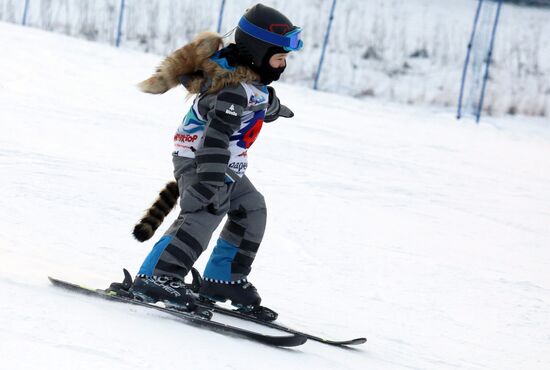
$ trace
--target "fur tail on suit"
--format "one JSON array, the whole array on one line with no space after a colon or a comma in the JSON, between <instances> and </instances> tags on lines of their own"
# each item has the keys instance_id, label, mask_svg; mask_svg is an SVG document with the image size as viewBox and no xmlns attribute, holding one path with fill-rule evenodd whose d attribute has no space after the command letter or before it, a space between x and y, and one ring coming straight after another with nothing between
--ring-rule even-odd
<instances>
[{"instance_id":1,"label":"fur tail on suit","mask_svg":"<svg viewBox=\"0 0 550 370\"><path fill-rule=\"evenodd\" d=\"M172 181L167 184L160 192L159 196L151 207L147 211L145 215L134 228L133 233L134 236L138 241L143 242L151 238L154 234L165 218L175 206L179 195L179 189L176 182Z\"/></svg>"}]
</instances>

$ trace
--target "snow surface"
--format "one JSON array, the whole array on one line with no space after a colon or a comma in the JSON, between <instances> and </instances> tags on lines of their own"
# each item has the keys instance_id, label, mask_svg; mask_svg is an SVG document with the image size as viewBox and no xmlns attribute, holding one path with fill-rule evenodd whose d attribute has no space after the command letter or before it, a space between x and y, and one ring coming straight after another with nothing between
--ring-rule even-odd
<instances>
[{"instance_id":1,"label":"snow surface","mask_svg":"<svg viewBox=\"0 0 550 370\"><path fill-rule=\"evenodd\" d=\"M368 337L368 343L352 351L310 342L295 349L279 349L191 327L156 312L68 293L50 286L47 275L100 287L122 278L122 266L135 272L154 242L139 244L130 237L130 230L171 175L172 134L190 104L181 88L159 97L139 93L133 85L152 73L160 58L0 22L0 179L0 369L549 369L550 363L550 127L546 121L530 119L485 119L480 125L454 119L453 112L361 101L283 84L277 85L278 96L296 112L296 118L267 124L251 152L248 174L267 199L269 210L268 228L250 279L260 288L265 303L279 311L282 323L332 338ZM158 230L159 237L176 213ZM196 264L204 267L208 252Z\"/></svg>"}]
</instances>

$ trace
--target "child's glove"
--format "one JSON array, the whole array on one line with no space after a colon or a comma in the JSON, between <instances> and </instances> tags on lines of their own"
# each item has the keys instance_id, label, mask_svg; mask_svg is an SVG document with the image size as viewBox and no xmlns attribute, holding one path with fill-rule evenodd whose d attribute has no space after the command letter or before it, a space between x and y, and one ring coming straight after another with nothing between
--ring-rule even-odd
<instances>
[{"instance_id":1,"label":"child's glove","mask_svg":"<svg viewBox=\"0 0 550 370\"><path fill-rule=\"evenodd\" d=\"M267 88L269 92L269 106L266 112L266 115L263 122L270 122L274 121L280 117L291 118L295 115L289 108L284 105L280 104L280 102L277 96L273 87L269 86Z\"/></svg>"}]
</instances>

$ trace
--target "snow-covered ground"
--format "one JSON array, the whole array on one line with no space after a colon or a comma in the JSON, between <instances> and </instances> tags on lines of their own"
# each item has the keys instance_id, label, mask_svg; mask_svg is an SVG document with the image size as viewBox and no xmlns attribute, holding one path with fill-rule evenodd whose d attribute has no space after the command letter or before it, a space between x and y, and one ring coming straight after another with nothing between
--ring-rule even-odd
<instances>
[{"instance_id":1,"label":"snow-covered ground","mask_svg":"<svg viewBox=\"0 0 550 370\"><path fill-rule=\"evenodd\" d=\"M181 88L159 97L139 93L133 85L152 73L159 58L0 22L0 265L0 369L431 369L549 369L550 352L550 125L540 119L486 119L478 126L470 121L455 121L453 112L360 101L282 84L277 85L279 97L296 112L296 118L266 124L251 153L249 175L268 200L269 213L268 229L251 277L267 304L279 311L283 323L331 338L366 336L370 341L356 350L343 350L311 342L292 350L269 347L188 326L155 312L75 295L53 288L47 281L48 274L102 288L121 277L122 266L135 272L154 242L139 244L130 237L132 227L171 175L172 134L189 105ZM170 223L170 218L159 231L159 236ZM204 266L207 253L197 263Z\"/></svg>"}]
</instances>

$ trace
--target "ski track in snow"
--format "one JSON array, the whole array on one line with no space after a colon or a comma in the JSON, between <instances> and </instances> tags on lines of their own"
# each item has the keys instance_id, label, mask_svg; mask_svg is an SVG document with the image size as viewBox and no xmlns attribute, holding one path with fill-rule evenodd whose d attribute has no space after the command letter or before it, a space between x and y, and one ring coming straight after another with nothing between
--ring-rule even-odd
<instances>
[{"instance_id":1,"label":"ski track in snow","mask_svg":"<svg viewBox=\"0 0 550 370\"><path fill-rule=\"evenodd\" d=\"M547 369L550 362L550 124L539 119L487 118L478 126L467 120L457 122L450 111L400 106L377 101L361 101L282 84L276 85L280 99L294 110L297 117L266 124L251 153L248 175L268 200L268 228L251 277L268 305L279 311L281 323L334 339L367 336L368 343L350 351L310 342L295 349L274 348L185 325L164 314L69 293L49 286L47 275L102 288L122 277L122 266L135 273L154 241L139 244L130 237L131 228L171 176L171 138L190 103L181 88L159 97L139 93L133 85L153 72L161 57L131 52L0 22L0 43L6 56L0 59L0 194L0 290L0 356L2 369L149 369L153 368L232 369ZM161 235L176 215L172 213L156 234ZM196 262L199 269L207 262L207 253Z\"/></svg>"}]
</instances>

